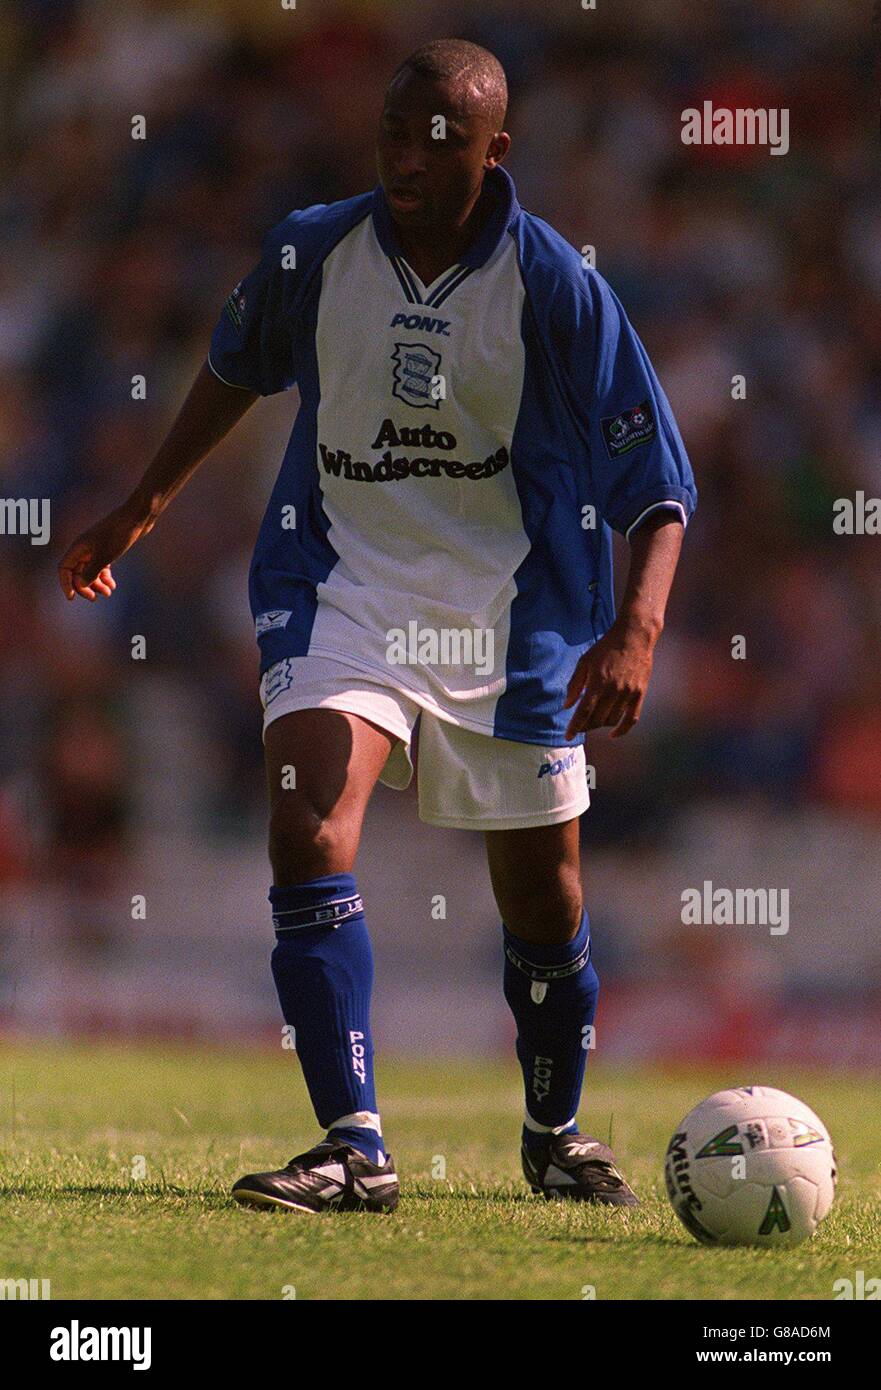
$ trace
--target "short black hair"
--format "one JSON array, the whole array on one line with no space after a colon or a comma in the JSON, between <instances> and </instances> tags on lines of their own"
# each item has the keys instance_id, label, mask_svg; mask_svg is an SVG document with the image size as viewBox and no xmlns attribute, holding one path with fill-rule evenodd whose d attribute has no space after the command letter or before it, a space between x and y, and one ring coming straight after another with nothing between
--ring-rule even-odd
<instances>
[{"instance_id":1,"label":"short black hair","mask_svg":"<svg viewBox=\"0 0 881 1390\"><path fill-rule=\"evenodd\" d=\"M502 131L507 108L508 92L505 72L499 60L488 50L469 41L458 39L437 39L420 46L397 69L392 79L392 83L405 73L411 73L435 82L449 82L453 87L468 86L475 92L477 100L494 132Z\"/></svg>"}]
</instances>

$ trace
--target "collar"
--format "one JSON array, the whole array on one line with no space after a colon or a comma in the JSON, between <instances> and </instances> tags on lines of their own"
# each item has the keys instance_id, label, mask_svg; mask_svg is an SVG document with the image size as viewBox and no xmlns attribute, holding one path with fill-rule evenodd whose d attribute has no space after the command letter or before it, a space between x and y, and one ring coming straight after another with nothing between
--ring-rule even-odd
<instances>
[{"instance_id":1,"label":"collar","mask_svg":"<svg viewBox=\"0 0 881 1390\"><path fill-rule=\"evenodd\" d=\"M520 211L513 180L502 166L497 166L485 174L483 190L493 198L494 208L480 236L458 257L457 265L477 269L483 266L496 249ZM372 219L375 231L382 250L388 257L403 256L392 217L381 185L377 185L373 191Z\"/></svg>"}]
</instances>

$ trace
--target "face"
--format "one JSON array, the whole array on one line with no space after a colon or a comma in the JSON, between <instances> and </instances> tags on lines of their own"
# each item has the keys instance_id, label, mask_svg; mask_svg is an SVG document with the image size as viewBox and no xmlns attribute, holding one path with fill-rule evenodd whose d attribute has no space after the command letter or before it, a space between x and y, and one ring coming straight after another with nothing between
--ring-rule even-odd
<instances>
[{"instance_id":1,"label":"face","mask_svg":"<svg viewBox=\"0 0 881 1390\"><path fill-rule=\"evenodd\" d=\"M405 71L390 87L380 121L377 148L378 174L395 223L407 229L455 226L479 195L484 171L499 162L508 148L509 136L494 132L466 93L451 90L448 85L432 82ZM433 138L432 131L441 115L445 122L445 138Z\"/></svg>"}]
</instances>

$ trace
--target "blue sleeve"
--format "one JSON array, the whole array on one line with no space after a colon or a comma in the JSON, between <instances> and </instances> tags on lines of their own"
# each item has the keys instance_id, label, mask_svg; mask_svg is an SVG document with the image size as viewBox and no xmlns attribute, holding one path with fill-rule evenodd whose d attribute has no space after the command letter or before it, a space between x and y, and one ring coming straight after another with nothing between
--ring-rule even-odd
<instances>
[{"instance_id":1,"label":"blue sleeve","mask_svg":"<svg viewBox=\"0 0 881 1390\"><path fill-rule=\"evenodd\" d=\"M296 380L292 338L292 301L294 270L283 268L283 256L291 231L289 217L265 237L260 263L233 289L225 304L212 337L209 353L209 364L217 376L228 384L250 390L264 396L289 389Z\"/></svg>"},{"instance_id":2,"label":"blue sleeve","mask_svg":"<svg viewBox=\"0 0 881 1390\"><path fill-rule=\"evenodd\" d=\"M674 509L685 525L695 508L697 495L690 463L670 406L642 344L615 294L597 272L589 271L584 287L570 285L566 300L566 322L557 329L570 340L561 348L569 398L586 442L592 492L604 521L628 537L650 513L661 507Z\"/></svg>"}]
</instances>

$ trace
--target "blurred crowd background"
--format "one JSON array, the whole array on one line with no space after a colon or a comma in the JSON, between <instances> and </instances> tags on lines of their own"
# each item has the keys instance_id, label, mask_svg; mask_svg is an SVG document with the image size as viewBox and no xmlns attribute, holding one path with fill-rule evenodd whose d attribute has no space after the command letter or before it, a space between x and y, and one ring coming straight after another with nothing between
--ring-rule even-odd
<instances>
[{"instance_id":1,"label":"blurred crowd background","mask_svg":"<svg viewBox=\"0 0 881 1390\"><path fill-rule=\"evenodd\" d=\"M276 1036L280 1021L272 989L256 651L245 592L249 555L296 407L295 392L259 404L167 512L149 539L119 565L113 602L64 604L54 568L69 539L121 500L142 472L200 364L225 295L255 261L262 234L291 208L346 197L374 185L373 127L391 70L422 39L456 34L490 46L510 75L511 169L522 203L595 255L647 345L689 445L700 493L643 723L622 743L595 735L587 749L598 783L581 835L603 996L600 1032L609 1057L775 1056L870 1065L881 1059L881 537L834 534L835 499L881 495L881 224L877 78L867 6L854 0L619 0L585 11L576 0L350 0L191 0L4 0L0 31L0 493L51 499L51 544L0 537L0 1026L43 1032L106 1030ZM501 996L498 927L477 837L420 826L413 795L378 791L364 838L361 873L378 954L377 1035L386 1049L504 1046L512 1029ZM791 151L779 158L760 147L684 147L680 113L708 99L716 106L789 108ZM790 929L681 925L680 893L701 883L790 890ZM131 399L132 375L146 376L146 400ZM446 895L446 920L432 917L432 895ZM131 659L133 635L145 637L146 660ZM146 117L146 140L131 138L133 116ZM731 398L735 374L746 378L746 399Z\"/></svg>"}]
</instances>

